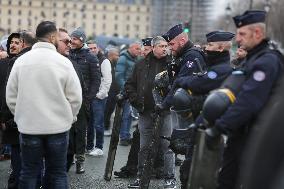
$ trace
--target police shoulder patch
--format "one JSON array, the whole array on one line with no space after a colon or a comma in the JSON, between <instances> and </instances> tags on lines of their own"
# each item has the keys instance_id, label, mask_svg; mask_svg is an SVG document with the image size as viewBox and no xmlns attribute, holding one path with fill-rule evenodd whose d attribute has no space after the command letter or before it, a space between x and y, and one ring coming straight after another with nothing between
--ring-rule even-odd
<instances>
[{"instance_id":1,"label":"police shoulder patch","mask_svg":"<svg viewBox=\"0 0 284 189\"><path fill-rule=\"evenodd\" d=\"M253 74L253 79L259 82L260 82L264 80L265 80L266 76L264 72L259 70L260 71L255 71Z\"/></svg>"},{"instance_id":2,"label":"police shoulder patch","mask_svg":"<svg viewBox=\"0 0 284 189\"><path fill-rule=\"evenodd\" d=\"M217 73L213 71L209 71L207 74L208 78L213 79L214 79L218 76Z\"/></svg>"},{"instance_id":3,"label":"police shoulder patch","mask_svg":"<svg viewBox=\"0 0 284 189\"><path fill-rule=\"evenodd\" d=\"M193 62L191 61L187 61L186 63L186 67L189 68L191 68L193 64Z\"/></svg>"}]
</instances>

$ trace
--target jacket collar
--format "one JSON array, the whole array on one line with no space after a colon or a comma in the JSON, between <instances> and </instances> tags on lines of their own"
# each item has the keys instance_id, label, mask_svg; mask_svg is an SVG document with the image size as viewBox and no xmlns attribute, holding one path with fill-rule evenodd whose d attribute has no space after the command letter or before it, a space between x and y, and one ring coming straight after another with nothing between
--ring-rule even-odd
<instances>
[{"instance_id":1,"label":"jacket collar","mask_svg":"<svg viewBox=\"0 0 284 189\"><path fill-rule=\"evenodd\" d=\"M251 57L262 50L263 50L269 47L269 43L268 45L269 39L265 39L256 46L252 49L248 51L247 58L250 58Z\"/></svg>"},{"instance_id":2,"label":"jacket collar","mask_svg":"<svg viewBox=\"0 0 284 189\"><path fill-rule=\"evenodd\" d=\"M32 48L33 49L44 48L49 49L55 51L57 51L55 46L51 43L45 42L38 42L34 44Z\"/></svg>"}]
</instances>

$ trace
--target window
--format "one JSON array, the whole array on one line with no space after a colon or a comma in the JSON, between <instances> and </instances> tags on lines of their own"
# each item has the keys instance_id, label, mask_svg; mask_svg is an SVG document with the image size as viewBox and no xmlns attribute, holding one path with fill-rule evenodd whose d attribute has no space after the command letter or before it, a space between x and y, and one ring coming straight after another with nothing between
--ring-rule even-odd
<instances>
[{"instance_id":1,"label":"window","mask_svg":"<svg viewBox=\"0 0 284 189\"><path fill-rule=\"evenodd\" d=\"M28 18L28 25L30 28L31 24L31 20L32 19Z\"/></svg>"},{"instance_id":2,"label":"window","mask_svg":"<svg viewBox=\"0 0 284 189\"><path fill-rule=\"evenodd\" d=\"M54 2L53 5L53 7L56 7L56 2Z\"/></svg>"},{"instance_id":3,"label":"window","mask_svg":"<svg viewBox=\"0 0 284 189\"><path fill-rule=\"evenodd\" d=\"M63 6L65 9L67 7L66 3L64 3Z\"/></svg>"},{"instance_id":4,"label":"window","mask_svg":"<svg viewBox=\"0 0 284 189\"><path fill-rule=\"evenodd\" d=\"M73 5L73 8L77 8L77 4L75 2Z\"/></svg>"},{"instance_id":5,"label":"window","mask_svg":"<svg viewBox=\"0 0 284 189\"><path fill-rule=\"evenodd\" d=\"M12 4L11 0L9 0L8 3L10 6Z\"/></svg>"},{"instance_id":6,"label":"window","mask_svg":"<svg viewBox=\"0 0 284 189\"><path fill-rule=\"evenodd\" d=\"M19 1L19 5L21 6L22 5L22 1Z\"/></svg>"},{"instance_id":7,"label":"window","mask_svg":"<svg viewBox=\"0 0 284 189\"><path fill-rule=\"evenodd\" d=\"M41 6L44 7L44 2L41 2Z\"/></svg>"},{"instance_id":8,"label":"window","mask_svg":"<svg viewBox=\"0 0 284 189\"><path fill-rule=\"evenodd\" d=\"M115 6L115 10L118 11L119 9L119 7L117 6Z\"/></svg>"},{"instance_id":9,"label":"window","mask_svg":"<svg viewBox=\"0 0 284 189\"><path fill-rule=\"evenodd\" d=\"M136 21L140 21L140 17L138 15L136 18Z\"/></svg>"},{"instance_id":10,"label":"window","mask_svg":"<svg viewBox=\"0 0 284 189\"><path fill-rule=\"evenodd\" d=\"M12 10L8 9L8 15L11 15L11 11Z\"/></svg>"},{"instance_id":11,"label":"window","mask_svg":"<svg viewBox=\"0 0 284 189\"><path fill-rule=\"evenodd\" d=\"M32 1L29 1L29 6L32 6Z\"/></svg>"},{"instance_id":12,"label":"window","mask_svg":"<svg viewBox=\"0 0 284 189\"><path fill-rule=\"evenodd\" d=\"M56 12L53 12L53 17L56 17L57 16Z\"/></svg>"},{"instance_id":13,"label":"window","mask_svg":"<svg viewBox=\"0 0 284 189\"><path fill-rule=\"evenodd\" d=\"M147 16L146 19L146 21L149 21L149 16Z\"/></svg>"},{"instance_id":14,"label":"window","mask_svg":"<svg viewBox=\"0 0 284 189\"><path fill-rule=\"evenodd\" d=\"M84 21L82 24L83 29L84 28L86 28L86 23Z\"/></svg>"},{"instance_id":15,"label":"window","mask_svg":"<svg viewBox=\"0 0 284 189\"><path fill-rule=\"evenodd\" d=\"M137 12L140 12L140 7L137 7Z\"/></svg>"},{"instance_id":16,"label":"window","mask_svg":"<svg viewBox=\"0 0 284 189\"><path fill-rule=\"evenodd\" d=\"M118 25L116 23L114 26L115 31L116 30L118 29Z\"/></svg>"},{"instance_id":17,"label":"window","mask_svg":"<svg viewBox=\"0 0 284 189\"><path fill-rule=\"evenodd\" d=\"M96 23L93 23L93 29L96 29Z\"/></svg>"},{"instance_id":18,"label":"window","mask_svg":"<svg viewBox=\"0 0 284 189\"><path fill-rule=\"evenodd\" d=\"M73 13L73 18L76 18L77 17L76 13Z\"/></svg>"},{"instance_id":19,"label":"window","mask_svg":"<svg viewBox=\"0 0 284 189\"><path fill-rule=\"evenodd\" d=\"M11 25L11 19L9 17L7 21L8 25Z\"/></svg>"},{"instance_id":20,"label":"window","mask_svg":"<svg viewBox=\"0 0 284 189\"><path fill-rule=\"evenodd\" d=\"M84 12L82 15L83 18L86 18L86 14Z\"/></svg>"},{"instance_id":21,"label":"window","mask_svg":"<svg viewBox=\"0 0 284 189\"><path fill-rule=\"evenodd\" d=\"M113 19L118 20L118 15L115 15L115 18Z\"/></svg>"},{"instance_id":22,"label":"window","mask_svg":"<svg viewBox=\"0 0 284 189\"><path fill-rule=\"evenodd\" d=\"M93 9L95 10L96 9L96 5L93 5Z\"/></svg>"},{"instance_id":23,"label":"window","mask_svg":"<svg viewBox=\"0 0 284 189\"><path fill-rule=\"evenodd\" d=\"M107 29L106 28L105 22L102 26L103 30Z\"/></svg>"},{"instance_id":24,"label":"window","mask_svg":"<svg viewBox=\"0 0 284 189\"><path fill-rule=\"evenodd\" d=\"M139 25L134 25L136 31L139 31Z\"/></svg>"},{"instance_id":25,"label":"window","mask_svg":"<svg viewBox=\"0 0 284 189\"><path fill-rule=\"evenodd\" d=\"M103 16L103 20L105 20L106 19L106 15L104 14Z\"/></svg>"},{"instance_id":26,"label":"window","mask_svg":"<svg viewBox=\"0 0 284 189\"><path fill-rule=\"evenodd\" d=\"M130 11L130 6L128 6L127 9L127 11Z\"/></svg>"},{"instance_id":27,"label":"window","mask_svg":"<svg viewBox=\"0 0 284 189\"><path fill-rule=\"evenodd\" d=\"M31 16L32 14L31 10L29 10L28 15Z\"/></svg>"},{"instance_id":28,"label":"window","mask_svg":"<svg viewBox=\"0 0 284 189\"><path fill-rule=\"evenodd\" d=\"M103 10L106 10L107 8L105 4L103 7Z\"/></svg>"},{"instance_id":29,"label":"window","mask_svg":"<svg viewBox=\"0 0 284 189\"><path fill-rule=\"evenodd\" d=\"M96 14L93 14L93 19L96 19Z\"/></svg>"},{"instance_id":30,"label":"window","mask_svg":"<svg viewBox=\"0 0 284 189\"><path fill-rule=\"evenodd\" d=\"M126 26L126 30L129 31L130 27L128 23Z\"/></svg>"},{"instance_id":31,"label":"window","mask_svg":"<svg viewBox=\"0 0 284 189\"><path fill-rule=\"evenodd\" d=\"M21 25L21 19L18 19L18 25Z\"/></svg>"},{"instance_id":32,"label":"window","mask_svg":"<svg viewBox=\"0 0 284 189\"><path fill-rule=\"evenodd\" d=\"M18 10L18 15L21 15L22 13L22 11L20 10Z\"/></svg>"},{"instance_id":33,"label":"window","mask_svg":"<svg viewBox=\"0 0 284 189\"><path fill-rule=\"evenodd\" d=\"M130 21L128 20L130 20L130 16L128 15L127 14L126 20Z\"/></svg>"}]
</instances>

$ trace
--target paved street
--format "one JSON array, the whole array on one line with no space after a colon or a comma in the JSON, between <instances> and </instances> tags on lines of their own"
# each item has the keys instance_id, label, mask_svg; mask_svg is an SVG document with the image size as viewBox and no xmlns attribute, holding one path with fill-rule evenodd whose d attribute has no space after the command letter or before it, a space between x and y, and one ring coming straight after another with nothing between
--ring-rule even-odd
<instances>
[{"instance_id":1,"label":"paved street","mask_svg":"<svg viewBox=\"0 0 284 189\"><path fill-rule=\"evenodd\" d=\"M112 180L108 182L103 179L105 164L107 158L107 154L109 142L110 137L105 137L104 156L99 158L90 156L86 156L86 164L85 168L87 173L81 175L75 174L75 166L72 167L69 174L70 182L71 189L123 189L127 188L127 184L131 181L128 179L120 179L112 177ZM119 168L125 164L130 147L118 146L117 156L114 167L114 170L119 170ZM7 181L9 169L9 161L2 161L0 164L0 189L7 189ZM162 180L151 180L151 184L150 188L156 189L157 188L162 188ZM176 172L179 173L179 167L176 167Z\"/></svg>"}]
</instances>

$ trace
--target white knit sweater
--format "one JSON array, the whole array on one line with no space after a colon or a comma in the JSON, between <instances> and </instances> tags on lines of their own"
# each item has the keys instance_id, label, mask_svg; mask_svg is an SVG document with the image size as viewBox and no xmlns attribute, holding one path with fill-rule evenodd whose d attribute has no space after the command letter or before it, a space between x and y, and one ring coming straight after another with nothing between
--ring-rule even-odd
<instances>
[{"instance_id":1,"label":"white knit sweater","mask_svg":"<svg viewBox=\"0 0 284 189\"><path fill-rule=\"evenodd\" d=\"M61 133L69 130L72 124L75 120L80 108L82 101L82 91L78 77L71 62L66 58L57 52L55 46L50 43L44 42L37 42L32 48L32 50L26 53L17 59L13 67L7 83L6 92L6 101L9 108L15 116L15 122L17 123L19 132L26 134L52 134Z\"/></svg>"}]
</instances>

